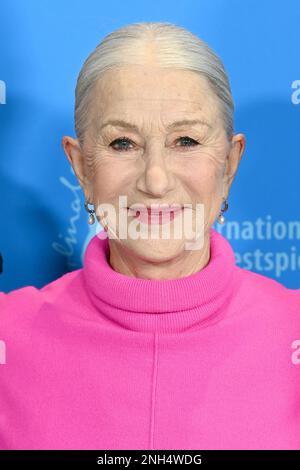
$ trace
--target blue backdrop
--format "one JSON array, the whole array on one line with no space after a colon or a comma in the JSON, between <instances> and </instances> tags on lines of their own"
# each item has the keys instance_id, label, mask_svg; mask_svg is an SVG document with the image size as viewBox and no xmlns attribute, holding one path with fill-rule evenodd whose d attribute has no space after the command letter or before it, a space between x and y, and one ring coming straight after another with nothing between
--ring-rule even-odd
<instances>
[{"instance_id":1,"label":"blue backdrop","mask_svg":"<svg viewBox=\"0 0 300 470\"><path fill-rule=\"evenodd\" d=\"M75 135L73 117L74 93L77 76L86 57L107 33L125 24L140 21L167 21L182 25L203 39L220 55L229 76L236 108L235 131L246 134L246 149L229 196L225 226L214 226L226 236L235 250L237 265L276 279L290 288L300 288L300 157L299 153L300 93L299 47L300 43L300 2L296 0L283 3L270 1L209 0L144 2L112 0L108 3L94 0L77 1L73 0L11 0L0 2L0 189L0 251L3 257L3 272L0 276L0 290L7 292L26 285L42 286L68 271L80 268L87 243L94 234L103 228L98 224L89 228L81 190L62 149L61 140L63 135Z\"/></svg>"}]
</instances>

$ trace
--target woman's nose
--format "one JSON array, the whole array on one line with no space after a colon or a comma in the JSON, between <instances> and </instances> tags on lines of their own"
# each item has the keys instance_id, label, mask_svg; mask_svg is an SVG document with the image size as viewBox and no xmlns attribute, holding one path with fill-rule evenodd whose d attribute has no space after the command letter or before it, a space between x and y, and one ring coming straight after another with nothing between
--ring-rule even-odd
<instances>
[{"instance_id":1,"label":"woman's nose","mask_svg":"<svg viewBox=\"0 0 300 470\"><path fill-rule=\"evenodd\" d=\"M157 153L151 155L151 157L146 158L145 166L138 178L137 183L137 189L144 192L151 193L153 196L160 197L164 196L164 194L174 188L174 177L171 170L167 165L164 156Z\"/></svg>"}]
</instances>

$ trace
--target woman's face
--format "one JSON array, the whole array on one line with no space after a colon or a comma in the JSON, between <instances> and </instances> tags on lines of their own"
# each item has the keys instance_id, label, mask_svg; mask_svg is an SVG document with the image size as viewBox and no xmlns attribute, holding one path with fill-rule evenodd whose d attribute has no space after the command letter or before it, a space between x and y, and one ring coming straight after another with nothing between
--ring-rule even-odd
<instances>
[{"instance_id":1,"label":"woman's face","mask_svg":"<svg viewBox=\"0 0 300 470\"><path fill-rule=\"evenodd\" d=\"M205 79L193 72L147 66L126 66L105 72L94 88L90 108L88 130L85 136L82 155L87 172L88 183L84 188L86 197L95 205L110 204L115 208L116 220L106 212L106 220L118 237L121 225L127 224L126 237L122 236L121 243L137 255L154 261L168 259L183 250L192 239L185 237L183 225L192 221L193 234L201 222L195 204L203 204L203 225L205 237L220 211L223 196L228 196L229 183L227 168L236 171L242 151L232 151L232 144L227 140L218 101ZM186 206L180 214L181 239L172 232L179 222L166 217L169 234L165 239L162 235L151 236L154 224L158 228L166 230L166 225L156 225L160 218L146 219L141 223L127 208L138 204L148 206L160 204ZM190 124L172 125L175 121L194 120L200 121ZM107 123L116 120L131 123L131 127L121 123ZM123 207L119 207L119 196L125 196L122 200ZM140 236L136 238L130 234L139 232Z\"/></svg>"}]
</instances>

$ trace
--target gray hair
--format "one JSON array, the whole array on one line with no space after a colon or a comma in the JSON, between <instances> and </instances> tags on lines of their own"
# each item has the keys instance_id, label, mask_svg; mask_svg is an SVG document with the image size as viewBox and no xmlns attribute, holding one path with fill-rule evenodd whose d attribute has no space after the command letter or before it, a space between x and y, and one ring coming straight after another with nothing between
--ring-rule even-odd
<instances>
[{"instance_id":1,"label":"gray hair","mask_svg":"<svg viewBox=\"0 0 300 470\"><path fill-rule=\"evenodd\" d=\"M78 76L75 93L75 131L81 146L83 142L88 122L88 112L90 92L101 74L111 68L129 64L140 65L145 64L145 46L153 45L155 60L156 64L161 67L175 68L183 70L191 70L197 72L208 79L212 89L219 99L221 112L228 140L233 136L233 121L234 105L229 81L222 61L204 41L183 27L167 22L140 22L126 25L105 36L102 40L86 59Z\"/></svg>"}]
</instances>

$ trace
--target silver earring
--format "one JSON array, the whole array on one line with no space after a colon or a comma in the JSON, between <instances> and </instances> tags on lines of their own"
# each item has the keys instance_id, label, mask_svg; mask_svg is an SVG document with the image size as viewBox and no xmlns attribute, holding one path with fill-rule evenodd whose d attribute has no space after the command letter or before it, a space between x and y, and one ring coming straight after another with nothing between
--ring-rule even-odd
<instances>
[{"instance_id":1,"label":"silver earring","mask_svg":"<svg viewBox=\"0 0 300 470\"><path fill-rule=\"evenodd\" d=\"M89 214L88 220L88 224L90 225L94 224L95 220L95 218L93 214L95 213L95 210L94 209L90 209L88 208L88 204L92 204L87 201L85 201L84 206L86 210Z\"/></svg>"},{"instance_id":2,"label":"silver earring","mask_svg":"<svg viewBox=\"0 0 300 470\"><path fill-rule=\"evenodd\" d=\"M228 203L226 198L223 198L224 207L222 208L221 209L220 213L217 220L218 220L219 224L223 225L225 221L225 217L224 217L223 213L227 211L228 207Z\"/></svg>"}]
</instances>

